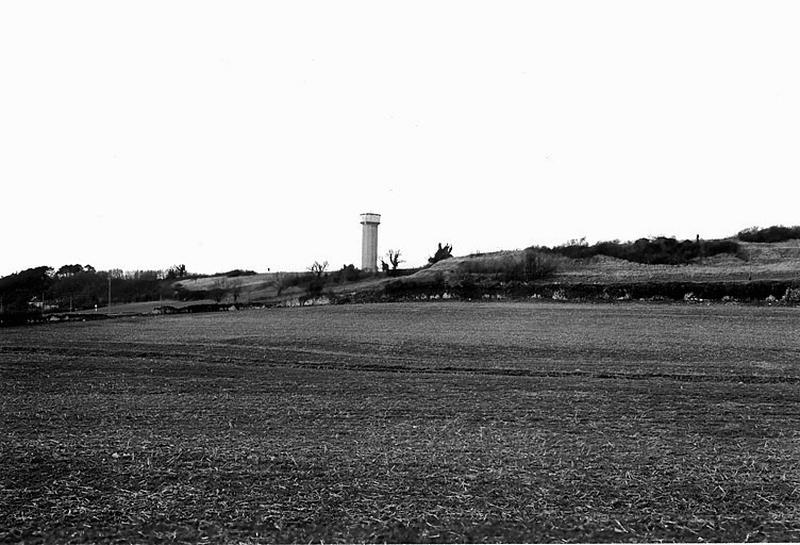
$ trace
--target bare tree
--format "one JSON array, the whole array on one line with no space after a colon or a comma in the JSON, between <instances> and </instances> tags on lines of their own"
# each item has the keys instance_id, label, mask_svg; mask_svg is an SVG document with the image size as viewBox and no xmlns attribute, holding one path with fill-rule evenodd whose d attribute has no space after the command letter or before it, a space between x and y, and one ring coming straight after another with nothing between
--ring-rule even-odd
<instances>
[{"instance_id":1,"label":"bare tree","mask_svg":"<svg viewBox=\"0 0 800 545\"><path fill-rule=\"evenodd\" d=\"M169 268L167 272L166 279L178 279L186 277L188 275L187 270L185 264L180 264Z\"/></svg>"},{"instance_id":2,"label":"bare tree","mask_svg":"<svg viewBox=\"0 0 800 545\"><path fill-rule=\"evenodd\" d=\"M401 250L394 250L390 249L387 254L392 271L396 271L400 263L405 262L405 260L400 260Z\"/></svg>"},{"instance_id":3,"label":"bare tree","mask_svg":"<svg viewBox=\"0 0 800 545\"><path fill-rule=\"evenodd\" d=\"M318 277L321 277L328 267L328 261L324 261L323 263L316 261L314 263L308 270L314 274Z\"/></svg>"}]
</instances>

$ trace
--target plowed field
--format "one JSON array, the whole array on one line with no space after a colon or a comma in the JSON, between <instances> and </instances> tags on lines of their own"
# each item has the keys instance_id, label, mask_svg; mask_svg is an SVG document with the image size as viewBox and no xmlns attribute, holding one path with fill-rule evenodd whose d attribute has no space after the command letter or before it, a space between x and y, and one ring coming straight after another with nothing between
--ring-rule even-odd
<instances>
[{"instance_id":1,"label":"plowed field","mask_svg":"<svg viewBox=\"0 0 800 545\"><path fill-rule=\"evenodd\" d=\"M488 304L447 302L274 309L212 314L146 317L4 329L0 340L0 542L260 542L357 541L384 542L749 540L800 541L800 308L667 305Z\"/></svg>"}]
</instances>

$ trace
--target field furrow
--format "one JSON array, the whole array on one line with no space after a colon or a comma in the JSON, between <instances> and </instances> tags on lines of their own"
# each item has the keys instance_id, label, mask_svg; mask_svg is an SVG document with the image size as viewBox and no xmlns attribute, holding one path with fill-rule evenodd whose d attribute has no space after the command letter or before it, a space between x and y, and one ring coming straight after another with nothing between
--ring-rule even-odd
<instances>
[{"instance_id":1,"label":"field furrow","mask_svg":"<svg viewBox=\"0 0 800 545\"><path fill-rule=\"evenodd\" d=\"M5 329L0 341L0 542L288 542L659 541L797 541L800 537L800 317L799 309L721 306L428 303L261 310L222 314L165 316Z\"/></svg>"}]
</instances>

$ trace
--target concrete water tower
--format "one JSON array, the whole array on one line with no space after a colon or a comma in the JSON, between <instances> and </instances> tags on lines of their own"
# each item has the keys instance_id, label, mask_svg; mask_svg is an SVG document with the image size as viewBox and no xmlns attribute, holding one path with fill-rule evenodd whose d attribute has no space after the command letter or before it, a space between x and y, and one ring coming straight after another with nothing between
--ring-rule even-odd
<instances>
[{"instance_id":1,"label":"concrete water tower","mask_svg":"<svg viewBox=\"0 0 800 545\"><path fill-rule=\"evenodd\" d=\"M365 271L369 271L373 272L377 271L377 258L378 226L380 223L380 214L370 213L361 214L362 234L362 264L361 269Z\"/></svg>"}]
</instances>

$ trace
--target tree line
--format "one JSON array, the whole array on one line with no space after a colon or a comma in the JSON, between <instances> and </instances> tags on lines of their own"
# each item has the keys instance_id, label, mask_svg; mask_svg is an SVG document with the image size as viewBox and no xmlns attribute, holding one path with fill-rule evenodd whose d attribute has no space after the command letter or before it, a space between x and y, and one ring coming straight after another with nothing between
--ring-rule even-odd
<instances>
[{"instance_id":1,"label":"tree line","mask_svg":"<svg viewBox=\"0 0 800 545\"><path fill-rule=\"evenodd\" d=\"M188 276L185 265L177 265L166 270L140 270L127 272L117 269L98 271L92 265L68 264L57 269L47 266L41 266L28 269L0 278L0 312L27 312L33 308L43 311L66 311L87 309L109 305L109 283L111 287L111 303L117 303L156 300L162 297L169 297L173 294L172 281Z\"/></svg>"}]
</instances>

